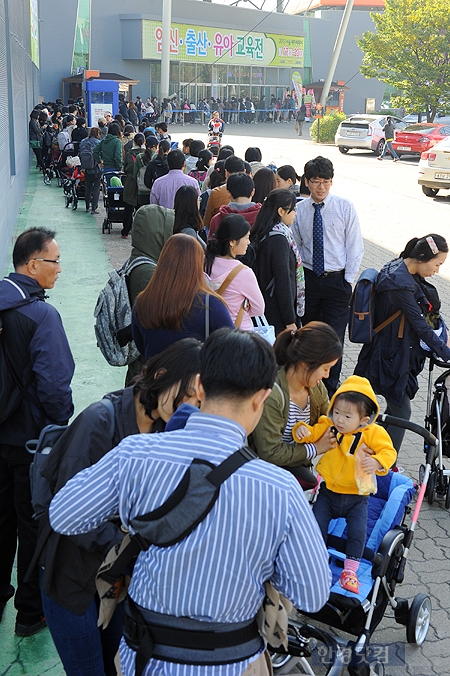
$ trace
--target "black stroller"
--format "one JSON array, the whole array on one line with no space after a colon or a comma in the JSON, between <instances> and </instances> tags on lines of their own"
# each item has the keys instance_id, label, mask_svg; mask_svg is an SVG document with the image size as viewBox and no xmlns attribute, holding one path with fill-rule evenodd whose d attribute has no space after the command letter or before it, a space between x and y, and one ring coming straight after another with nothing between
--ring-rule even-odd
<instances>
[{"instance_id":1,"label":"black stroller","mask_svg":"<svg viewBox=\"0 0 450 676\"><path fill-rule=\"evenodd\" d=\"M290 674L293 667L303 667L302 673L313 676L317 673L338 676L345 664L351 676L384 676L387 654L380 654L379 645L372 650L370 643L372 635L382 619L388 604L393 609L396 622L405 626L408 643L422 644L426 637L431 617L431 600L425 593L418 593L411 602L396 596L396 585L403 583L406 563L424 496L429 473L431 460L435 455L437 440L427 429L413 423L382 414L377 421L396 425L414 432L424 438L429 448L423 483L419 492L410 525L405 522L412 509L408 506L417 490L413 481L400 473L389 472L386 477L377 477L378 492L370 497L366 547L358 571L360 590L357 595L340 588L339 580L345 557L345 541L346 524L344 518L331 521L328 537L328 549L333 580L329 600L319 613L303 615L351 635L356 638L347 642L323 632L315 656L312 649L318 639L309 626L290 620L288 651L284 653L278 648L271 659L276 674ZM313 669L309 661L311 657L319 670Z\"/></svg>"},{"instance_id":2,"label":"black stroller","mask_svg":"<svg viewBox=\"0 0 450 676\"><path fill-rule=\"evenodd\" d=\"M111 186L110 181L115 176L119 178L123 182L124 173L120 172L105 172L102 177L102 186L103 202L106 213L102 226L102 233L111 233L113 223L117 223L124 224L126 206L123 197L123 184L119 186Z\"/></svg>"},{"instance_id":3,"label":"black stroller","mask_svg":"<svg viewBox=\"0 0 450 676\"><path fill-rule=\"evenodd\" d=\"M65 172L62 185L65 198L65 207L67 208L72 204L72 210L76 210L78 205L79 200L84 200L85 196L85 185L84 172L79 165L76 165L71 168L69 167L67 172Z\"/></svg>"},{"instance_id":4,"label":"black stroller","mask_svg":"<svg viewBox=\"0 0 450 676\"><path fill-rule=\"evenodd\" d=\"M430 473L425 494L430 505L434 502L434 498L445 499L445 508L450 509L450 470L445 469L443 462L443 457L450 458L450 401L449 397L450 379L450 373L449 364L438 360L431 356L429 362L429 370L427 404L425 426L438 440L437 452L433 456L430 465ZM436 380L433 387L433 370L435 366L446 369ZM426 467L423 463L419 469L419 478L422 483ZM429 447L425 441L424 452L428 455Z\"/></svg>"}]
</instances>

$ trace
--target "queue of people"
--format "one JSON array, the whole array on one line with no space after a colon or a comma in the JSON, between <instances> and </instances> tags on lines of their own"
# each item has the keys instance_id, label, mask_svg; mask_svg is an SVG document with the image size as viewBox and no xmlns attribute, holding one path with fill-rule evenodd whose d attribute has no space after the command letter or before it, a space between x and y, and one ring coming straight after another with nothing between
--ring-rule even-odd
<instances>
[{"instance_id":1,"label":"queue of people","mask_svg":"<svg viewBox=\"0 0 450 676\"><path fill-rule=\"evenodd\" d=\"M425 355L423 344L450 362L450 349L430 324L439 317L439 297L427 278L437 272L449 253L445 239L435 233L409 241L400 256L386 264L376 280L378 324L400 310L396 319L361 350L355 374L339 387L348 301L363 255L363 240L353 204L331 193L334 170L331 161L319 156L307 162L301 178L290 165L275 172L263 166L258 149L250 149L247 164L230 149L210 167L193 145L205 174L201 181L185 173L186 153L167 149L167 139L135 134L125 154L119 122L109 122L107 135L92 143L95 159L108 168L125 170L132 254L150 259L130 274L131 334L141 356L128 374L126 387L89 406L69 425L45 460L41 473L48 480L53 497L39 523L33 520L28 472L31 459L23 445L48 423L67 424L73 412L71 381L75 367L61 319L45 295L61 274L59 247L53 231L35 227L18 235L13 252L14 272L0 282L0 315L5 363L13 365L11 408L0 417L0 528L5 537L0 569L0 616L14 595L17 636L30 637L48 626L68 676L153 674L229 676L269 675L264 644L254 622L268 582L302 611L317 612L328 599L331 581L326 544L328 521L341 515L347 519L349 535L341 587L356 594L369 491L355 480L355 454L346 452L347 444L362 453L362 475L385 474L396 462L402 439L374 424L379 407L375 394L385 395L389 412L408 419ZM193 460L216 465L249 443L254 455L224 482L213 507L178 544L164 547L151 546L137 556L125 601L119 600L106 627L96 625L100 598L94 580L105 557L121 546L125 530L133 533L141 516L167 506ZM317 483L313 464L319 458L324 477L313 514L303 493ZM264 315L277 334L274 346L254 331L253 318ZM152 162L151 186L146 200L140 187ZM10 583L18 536L17 591ZM363 430L354 448L354 433ZM188 631L188 646L179 636ZM192 151L192 138L182 144Z\"/></svg>"}]
</instances>

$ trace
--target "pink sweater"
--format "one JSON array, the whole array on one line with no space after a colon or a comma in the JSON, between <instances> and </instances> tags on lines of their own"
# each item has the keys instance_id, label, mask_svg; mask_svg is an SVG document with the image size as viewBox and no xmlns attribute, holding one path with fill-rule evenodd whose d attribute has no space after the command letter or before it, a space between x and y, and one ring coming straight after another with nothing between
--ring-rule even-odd
<instances>
[{"instance_id":1,"label":"pink sweater","mask_svg":"<svg viewBox=\"0 0 450 676\"><path fill-rule=\"evenodd\" d=\"M253 330L253 325L250 317L264 314L265 305L264 300L254 273L251 269L245 266L235 277L224 292L223 297L228 306L229 312L234 323L244 299L248 299L250 303L248 310L244 314L240 329L249 331ZM241 263L238 260L216 257L212 269L210 277L213 288L217 290L233 268Z\"/></svg>"}]
</instances>

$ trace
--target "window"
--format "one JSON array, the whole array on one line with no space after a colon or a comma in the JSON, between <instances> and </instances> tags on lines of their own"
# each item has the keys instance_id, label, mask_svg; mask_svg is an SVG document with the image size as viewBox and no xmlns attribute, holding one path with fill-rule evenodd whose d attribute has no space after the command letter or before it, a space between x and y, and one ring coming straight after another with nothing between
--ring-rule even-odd
<instances>
[{"instance_id":1,"label":"window","mask_svg":"<svg viewBox=\"0 0 450 676\"><path fill-rule=\"evenodd\" d=\"M179 81L179 62L170 62L169 78L169 82L174 83L178 83Z\"/></svg>"},{"instance_id":2,"label":"window","mask_svg":"<svg viewBox=\"0 0 450 676\"><path fill-rule=\"evenodd\" d=\"M279 68L279 74L278 72L279 80L278 84L290 87L291 85L290 73L290 69L288 68Z\"/></svg>"},{"instance_id":3,"label":"window","mask_svg":"<svg viewBox=\"0 0 450 676\"><path fill-rule=\"evenodd\" d=\"M266 73L266 85L270 86L271 85L277 85L278 81L278 68L268 67L265 69Z\"/></svg>"},{"instance_id":4,"label":"window","mask_svg":"<svg viewBox=\"0 0 450 676\"><path fill-rule=\"evenodd\" d=\"M252 77L251 84L256 85L260 85L261 87L264 83L264 70L266 70L262 67L254 66L252 68Z\"/></svg>"},{"instance_id":5,"label":"window","mask_svg":"<svg viewBox=\"0 0 450 676\"><path fill-rule=\"evenodd\" d=\"M194 81L196 77L196 63L186 63L182 62L180 65L180 81L187 83Z\"/></svg>"},{"instance_id":6,"label":"window","mask_svg":"<svg viewBox=\"0 0 450 676\"><path fill-rule=\"evenodd\" d=\"M198 69L197 82L202 83L212 83L212 68L210 64L199 64Z\"/></svg>"},{"instance_id":7,"label":"window","mask_svg":"<svg viewBox=\"0 0 450 676\"><path fill-rule=\"evenodd\" d=\"M249 66L240 66L240 83L243 84L250 84L250 75L251 67Z\"/></svg>"},{"instance_id":8,"label":"window","mask_svg":"<svg viewBox=\"0 0 450 676\"><path fill-rule=\"evenodd\" d=\"M150 65L150 70L151 82L161 82L161 62L152 61Z\"/></svg>"},{"instance_id":9,"label":"window","mask_svg":"<svg viewBox=\"0 0 450 676\"><path fill-rule=\"evenodd\" d=\"M239 71L239 66L229 65L227 67L226 65L228 77L228 82L229 84L233 84L237 83L238 79Z\"/></svg>"},{"instance_id":10,"label":"window","mask_svg":"<svg viewBox=\"0 0 450 676\"><path fill-rule=\"evenodd\" d=\"M216 75L213 78L213 82L217 84L227 84L227 66L225 65L218 65L213 67L213 76Z\"/></svg>"}]
</instances>

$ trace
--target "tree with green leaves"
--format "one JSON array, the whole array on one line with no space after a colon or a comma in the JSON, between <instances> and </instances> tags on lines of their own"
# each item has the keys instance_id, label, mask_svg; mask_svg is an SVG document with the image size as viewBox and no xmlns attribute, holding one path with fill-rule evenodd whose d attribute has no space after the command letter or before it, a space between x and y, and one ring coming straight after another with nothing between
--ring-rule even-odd
<instances>
[{"instance_id":1,"label":"tree with green leaves","mask_svg":"<svg viewBox=\"0 0 450 676\"><path fill-rule=\"evenodd\" d=\"M412 111L426 111L428 123L433 121L437 112L450 112L450 21L449 0L386 0L384 13L371 13L375 26L375 32L367 31L356 42L364 53L362 64L360 69L362 74L370 78L376 78L391 85L403 93L392 98L393 105Z\"/></svg>"}]
</instances>

